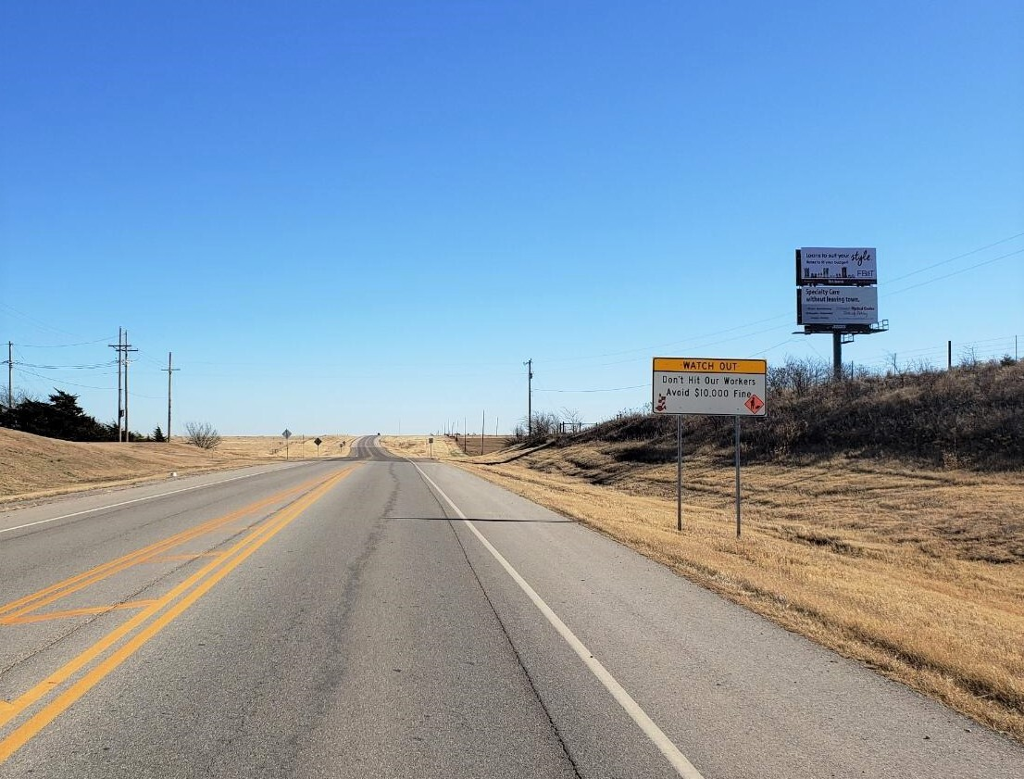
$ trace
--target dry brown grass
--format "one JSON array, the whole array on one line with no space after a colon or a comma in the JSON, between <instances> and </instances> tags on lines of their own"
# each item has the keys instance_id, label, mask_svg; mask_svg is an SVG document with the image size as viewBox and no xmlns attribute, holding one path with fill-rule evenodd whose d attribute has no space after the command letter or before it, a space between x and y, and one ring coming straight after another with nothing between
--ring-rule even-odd
<instances>
[{"instance_id":1,"label":"dry brown grass","mask_svg":"<svg viewBox=\"0 0 1024 779\"><path fill-rule=\"evenodd\" d=\"M808 466L757 465L744 468L743 537L734 537L733 471L721 464L721 456L692 458L684 463L684 532L676 532L675 465L640 466L615 459L612 444L543 449L511 462L503 454L488 457L491 466L458 457L456 463L519 494L587 524L688 577L821 644L858 659L996 729L1024 741L1024 487L1018 474L929 471L896 462L878 463L840 458Z\"/></svg>"},{"instance_id":2,"label":"dry brown grass","mask_svg":"<svg viewBox=\"0 0 1024 779\"><path fill-rule=\"evenodd\" d=\"M234 436L224 437L216 452L236 457L260 459L277 459L284 460L287 454L288 459L298 460L345 456L349 454L354 436L336 435L321 435L322 444L319 448L319 456L314 442L317 436L294 436L288 441L287 452L284 439L279 436Z\"/></svg>"},{"instance_id":3,"label":"dry brown grass","mask_svg":"<svg viewBox=\"0 0 1024 779\"><path fill-rule=\"evenodd\" d=\"M214 450L203 450L177 439L170 443L76 443L45 438L0 428L0 502L43 498L90 489L117 486L168 477L173 472L183 475L215 470L235 468L270 460L284 460L283 438L275 437L224 437L221 446ZM345 436L322 436L321 457L347 455L353 438ZM317 449L310 439L303 446L300 440L289 445L290 459L313 459Z\"/></svg>"},{"instance_id":4,"label":"dry brown grass","mask_svg":"<svg viewBox=\"0 0 1024 779\"><path fill-rule=\"evenodd\" d=\"M444 436L433 436L433 445L429 443L429 436L381 436L380 441L381 445L398 456L417 458L452 459L463 459L464 455L460 446L455 441Z\"/></svg>"}]
</instances>

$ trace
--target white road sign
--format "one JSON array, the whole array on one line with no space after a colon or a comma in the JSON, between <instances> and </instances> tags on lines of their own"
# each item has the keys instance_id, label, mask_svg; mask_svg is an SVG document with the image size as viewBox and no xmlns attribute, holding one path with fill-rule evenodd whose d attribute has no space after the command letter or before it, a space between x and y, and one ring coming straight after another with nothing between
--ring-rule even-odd
<instances>
[{"instance_id":1,"label":"white road sign","mask_svg":"<svg viewBox=\"0 0 1024 779\"><path fill-rule=\"evenodd\" d=\"M872 325L878 323L878 291L876 287L813 286L798 288L797 293L797 324L802 325L831 325L835 326L854 325Z\"/></svg>"},{"instance_id":2,"label":"white road sign","mask_svg":"<svg viewBox=\"0 0 1024 779\"><path fill-rule=\"evenodd\" d=\"M766 416L766 360L707 358L660 358L653 359L653 386L652 407L655 414L692 414L742 416Z\"/></svg>"},{"instance_id":3,"label":"white road sign","mask_svg":"<svg viewBox=\"0 0 1024 779\"><path fill-rule=\"evenodd\" d=\"M877 272L876 248L846 248L806 247L797 250L797 261L796 265L797 285L814 284L876 284L878 280Z\"/></svg>"}]
</instances>

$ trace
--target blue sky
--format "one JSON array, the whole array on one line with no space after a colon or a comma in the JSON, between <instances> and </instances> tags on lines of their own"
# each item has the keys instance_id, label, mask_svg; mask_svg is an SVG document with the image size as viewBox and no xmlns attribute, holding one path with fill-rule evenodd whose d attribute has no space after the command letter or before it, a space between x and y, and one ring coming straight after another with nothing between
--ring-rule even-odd
<instances>
[{"instance_id":1,"label":"blue sky","mask_svg":"<svg viewBox=\"0 0 1024 779\"><path fill-rule=\"evenodd\" d=\"M847 3L353 2L158 3L8 2L0 8L0 340L15 342L15 390L44 397L54 385L79 394L86 410L107 421L117 413L112 343L122 325L139 351L132 366L132 428L146 432L166 420L166 353L175 353L175 422L208 421L224 433L435 432L451 421L507 430L526 415L525 359L534 358L535 410L573 409L590 422L648 402L652 355L830 359L830 338L796 336L792 249L801 246L877 246L881 313L892 329L845 347L846 360L878 369L891 361L945 363L945 340L989 358L1024 344L1024 7L1014 2Z\"/></svg>"}]
</instances>

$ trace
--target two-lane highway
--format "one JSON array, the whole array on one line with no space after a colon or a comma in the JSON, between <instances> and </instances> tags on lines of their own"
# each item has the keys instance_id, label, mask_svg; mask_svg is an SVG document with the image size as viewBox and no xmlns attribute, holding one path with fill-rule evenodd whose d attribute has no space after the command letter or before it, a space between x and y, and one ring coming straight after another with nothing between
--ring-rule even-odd
<instances>
[{"instance_id":1,"label":"two-lane highway","mask_svg":"<svg viewBox=\"0 0 1024 779\"><path fill-rule=\"evenodd\" d=\"M91 777L786 777L1022 777L1024 748L715 597L603 537L449 465L394 459L366 436L354 443L349 458L273 466L67 500L0 514L0 776Z\"/></svg>"}]
</instances>

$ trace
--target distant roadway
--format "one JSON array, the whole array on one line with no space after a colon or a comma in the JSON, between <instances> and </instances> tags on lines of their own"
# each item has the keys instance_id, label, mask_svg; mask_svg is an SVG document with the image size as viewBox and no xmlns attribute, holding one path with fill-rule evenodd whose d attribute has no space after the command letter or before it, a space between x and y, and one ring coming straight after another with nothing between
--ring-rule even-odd
<instances>
[{"instance_id":1,"label":"distant roadway","mask_svg":"<svg viewBox=\"0 0 1024 779\"><path fill-rule=\"evenodd\" d=\"M449 465L393 458L366 436L356 441L348 458L276 464L82 496L0 513L0 777L410 777L704 777L708 779L797 779L803 777L963 777L1022 779L1024 747L717 597L602 536Z\"/></svg>"}]
</instances>

